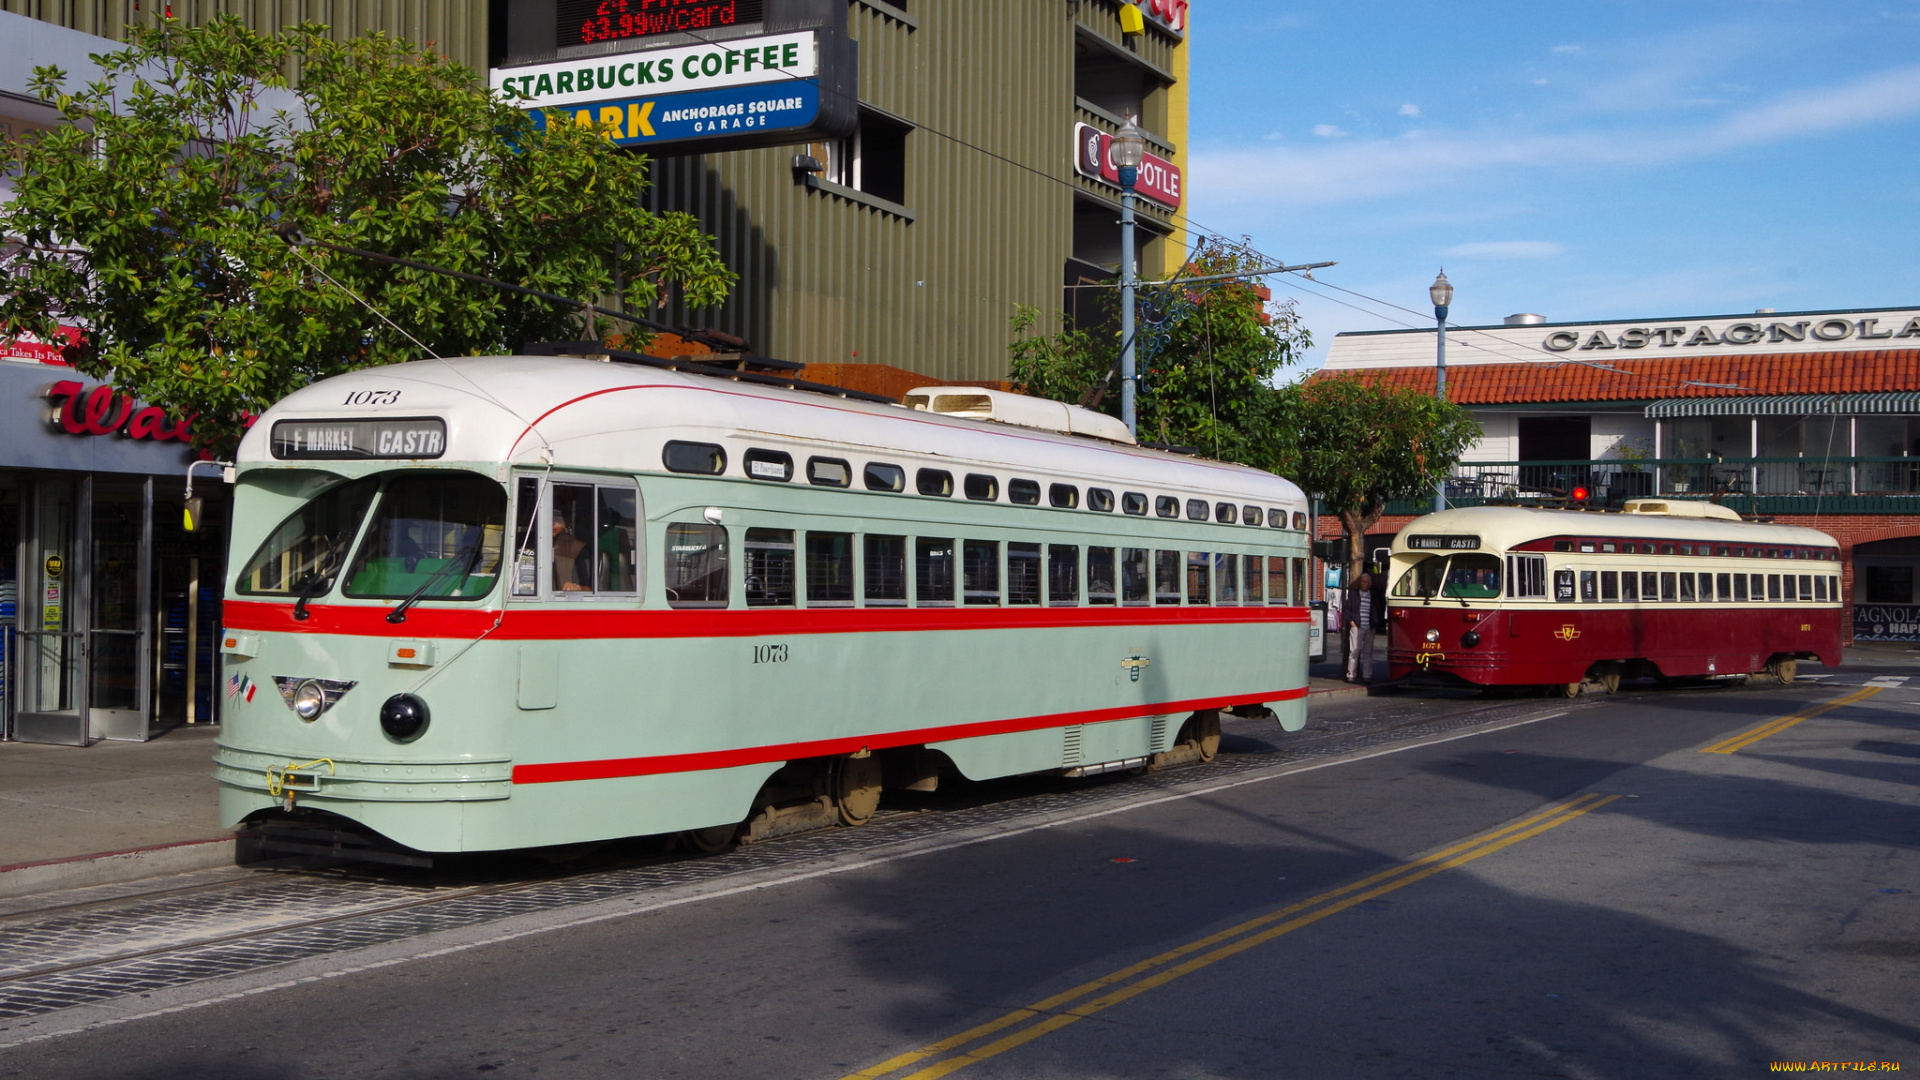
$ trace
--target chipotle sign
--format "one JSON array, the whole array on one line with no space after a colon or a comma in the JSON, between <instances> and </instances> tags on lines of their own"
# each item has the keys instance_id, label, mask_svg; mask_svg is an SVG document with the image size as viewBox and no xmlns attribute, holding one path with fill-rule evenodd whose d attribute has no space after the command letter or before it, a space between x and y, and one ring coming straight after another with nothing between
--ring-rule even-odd
<instances>
[{"instance_id":1,"label":"chipotle sign","mask_svg":"<svg viewBox=\"0 0 1920 1080\"><path fill-rule=\"evenodd\" d=\"M1074 133L1076 171L1082 175L1117 188L1120 184L1118 167L1112 161L1113 137L1105 132L1083 123L1076 123ZM1182 191L1182 177L1179 168L1163 158L1146 153L1137 171L1136 193L1158 204L1176 209L1180 206Z\"/></svg>"}]
</instances>

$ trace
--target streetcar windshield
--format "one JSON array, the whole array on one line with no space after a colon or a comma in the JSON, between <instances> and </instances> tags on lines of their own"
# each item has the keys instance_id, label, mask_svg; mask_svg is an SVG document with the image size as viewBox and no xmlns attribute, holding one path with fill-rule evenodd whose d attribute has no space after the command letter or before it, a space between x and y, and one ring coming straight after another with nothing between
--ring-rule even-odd
<instances>
[{"instance_id":1,"label":"streetcar windshield","mask_svg":"<svg viewBox=\"0 0 1920 1080\"><path fill-rule=\"evenodd\" d=\"M378 478L366 478L334 486L304 505L281 523L258 549L239 578L237 591L242 594L280 596L316 596L330 590L378 487Z\"/></svg>"},{"instance_id":2,"label":"streetcar windshield","mask_svg":"<svg viewBox=\"0 0 1920 1080\"><path fill-rule=\"evenodd\" d=\"M344 592L354 598L374 598L475 599L491 593L501 568L506 507L505 491L499 484L477 474L404 474L389 481L347 577Z\"/></svg>"},{"instance_id":3,"label":"streetcar windshield","mask_svg":"<svg viewBox=\"0 0 1920 1080\"><path fill-rule=\"evenodd\" d=\"M1394 597L1419 598L1489 599L1500 595L1501 562L1496 555L1462 553L1448 556L1431 556L1411 566L1394 585Z\"/></svg>"}]
</instances>

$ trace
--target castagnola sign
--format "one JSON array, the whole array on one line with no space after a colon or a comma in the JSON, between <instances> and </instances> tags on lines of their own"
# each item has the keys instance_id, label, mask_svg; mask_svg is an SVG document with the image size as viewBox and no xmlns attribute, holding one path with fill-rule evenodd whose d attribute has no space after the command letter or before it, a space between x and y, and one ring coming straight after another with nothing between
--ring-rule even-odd
<instances>
[{"instance_id":1,"label":"castagnola sign","mask_svg":"<svg viewBox=\"0 0 1920 1080\"><path fill-rule=\"evenodd\" d=\"M1920 317L1887 320L1883 317L1852 318L1839 316L1824 318L1795 318L1791 320L1744 320L1721 324L1707 323L1593 328L1589 330L1561 329L1546 334L1541 347L1556 352L1623 349L1679 349L1708 347L1774 345L1812 342L1881 342L1905 339L1920 348Z\"/></svg>"}]
</instances>

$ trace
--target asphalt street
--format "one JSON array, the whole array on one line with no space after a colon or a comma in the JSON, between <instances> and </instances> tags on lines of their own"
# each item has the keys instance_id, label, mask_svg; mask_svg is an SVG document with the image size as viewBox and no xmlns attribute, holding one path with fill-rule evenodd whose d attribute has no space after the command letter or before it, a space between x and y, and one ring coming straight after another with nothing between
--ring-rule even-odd
<instances>
[{"instance_id":1,"label":"asphalt street","mask_svg":"<svg viewBox=\"0 0 1920 1080\"><path fill-rule=\"evenodd\" d=\"M974 790L951 827L855 849L816 837L740 874L691 879L641 894L517 914L0 1022L0 1076L41 1078L858 1077L1639 1077L1757 1076L1776 1062L1920 1063L1920 867L1913 852L1920 837L1920 667L1895 662L1802 685L1633 692L1576 702L1379 698L1339 703L1298 739L1393 723L1410 735L1265 766L1280 733L1235 727L1221 761L1157 783L1106 783L1095 800L1061 801L1058 781ZM1458 731L1419 727L1421 716L1482 710Z\"/></svg>"}]
</instances>

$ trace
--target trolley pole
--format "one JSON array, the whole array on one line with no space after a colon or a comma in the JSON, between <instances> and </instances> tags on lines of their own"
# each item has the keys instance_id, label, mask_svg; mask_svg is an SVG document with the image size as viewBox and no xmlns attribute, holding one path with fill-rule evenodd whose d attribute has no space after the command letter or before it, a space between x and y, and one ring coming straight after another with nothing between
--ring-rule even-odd
<instances>
[{"instance_id":1,"label":"trolley pole","mask_svg":"<svg viewBox=\"0 0 1920 1080\"><path fill-rule=\"evenodd\" d=\"M1445 330L1453 290L1442 269L1430 290L1437 327L1437 371L1436 384L1438 401L1444 403L1447 399L1446 393ZM1436 483L1434 507L1435 512L1446 510L1446 479L1443 475Z\"/></svg>"},{"instance_id":2,"label":"trolley pole","mask_svg":"<svg viewBox=\"0 0 1920 1080\"><path fill-rule=\"evenodd\" d=\"M1137 434L1136 392L1137 380L1135 338L1135 218L1134 201L1139 165L1144 158L1145 137L1130 117L1119 133L1112 139L1111 152L1122 190L1120 226L1121 257L1120 310L1119 330L1121 341L1121 417L1130 433Z\"/></svg>"}]
</instances>

